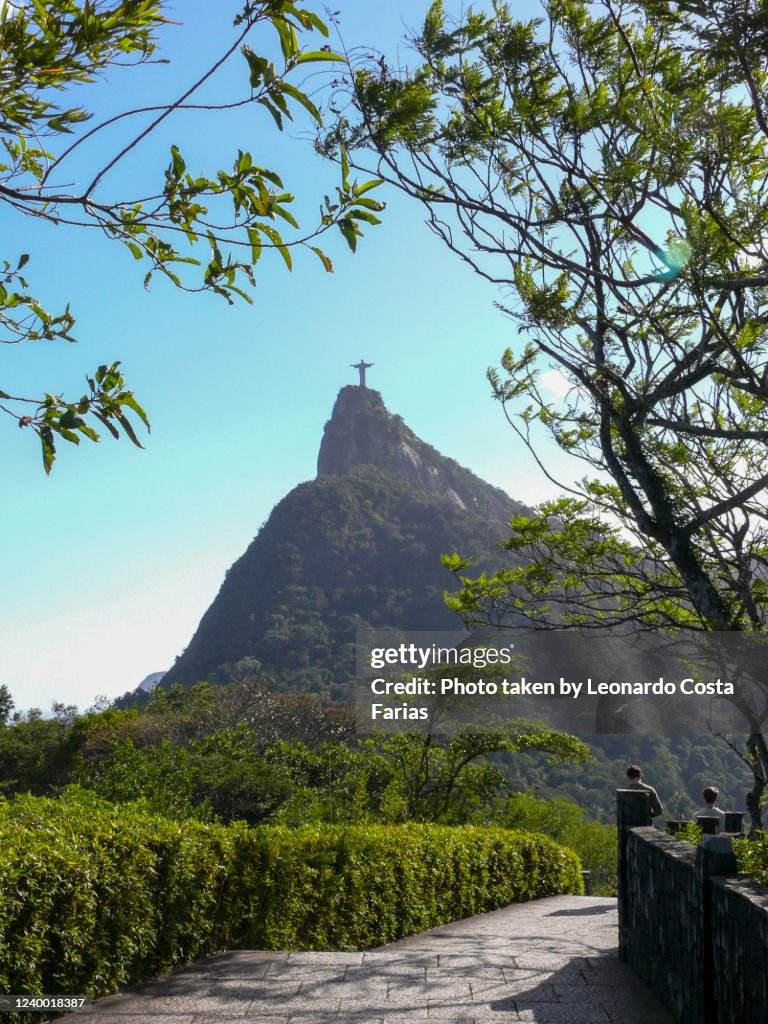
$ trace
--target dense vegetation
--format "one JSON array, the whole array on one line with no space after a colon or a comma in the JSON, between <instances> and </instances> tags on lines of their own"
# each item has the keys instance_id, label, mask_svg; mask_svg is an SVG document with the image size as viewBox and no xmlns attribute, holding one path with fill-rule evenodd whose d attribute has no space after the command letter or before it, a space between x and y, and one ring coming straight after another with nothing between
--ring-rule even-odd
<instances>
[{"instance_id":1,"label":"dense vegetation","mask_svg":"<svg viewBox=\"0 0 768 1024\"><path fill-rule=\"evenodd\" d=\"M34 711L0 730L0 793L53 796L74 782L115 803L143 800L150 811L185 820L303 825L423 821L450 824L497 824L543 833L575 850L592 874L597 891L612 892L615 869L614 789L622 784L628 761L642 762L648 779L657 787L669 818L686 817L699 805L702 786L713 781L720 787L722 807L740 810L748 780L738 758L713 737L593 737L590 759L583 760L584 747L553 732L517 729L506 735L487 733L474 738L475 747L431 744L428 759L418 737L377 737L361 743L354 739L354 715L348 706L305 693L270 693L253 680L243 678L230 684L155 690L145 708L101 708L79 716L73 708L57 705L50 719Z\"/></svg>"},{"instance_id":2,"label":"dense vegetation","mask_svg":"<svg viewBox=\"0 0 768 1024\"><path fill-rule=\"evenodd\" d=\"M522 722L504 731L467 734L443 744L414 736L380 736L357 742L352 735L353 717L350 708L309 694L270 694L251 680L228 685L156 690L146 708L92 710L82 715L59 705L54 717L43 719L35 712L0 730L0 791L8 796L26 793L53 797L74 783L114 803L142 801L150 812L182 820L285 825L429 822L448 824L500 824L544 833L573 848L588 865L598 886L610 892L615 865L614 827L585 819L585 811L569 801L574 788L563 786L554 804L536 798L524 807L510 782L516 766L535 757L535 776L578 759L580 772L590 767L585 746L573 738ZM612 795L614 780L606 781Z\"/></svg>"},{"instance_id":3,"label":"dense vegetation","mask_svg":"<svg viewBox=\"0 0 768 1024\"><path fill-rule=\"evenodd\" d=\"M441 555L459 550L471 554L478 564L497 564L503 525L429 493L416 490L407 479L368 466L341 476L322 477L297 487L279 503L249 548L228 572L219 594L205 615L190 645L168 674L168 681L191 684L202 679L226 680L241 672L257 673L273 687L303 688L344 698L355 675L354 644L356 630L369 627L435 631L462 629L459 621L444 605L443 592L453 581L440 562Z\"/></svg>"},{"instance_id":4,"label":"dense vegetation","mask_svg":"<svg viewBox=\"0 0 768 1024\"><path fill-rule=\"evenodd\" d=\"M4 991L103 994L117 985L150 976L173 965L224 948L299 949L354 949L375 945L455 919L542 895L582 891L579 858L546 838L502 829L452 828L425 825L303 828L227 826L188 821L181 824L147 812L141 803L116 807L80 791L71 791L60 801L26 796L0 802L0 947L14 952L0 957L0 985Z\"/></svg>"}]
</instances>

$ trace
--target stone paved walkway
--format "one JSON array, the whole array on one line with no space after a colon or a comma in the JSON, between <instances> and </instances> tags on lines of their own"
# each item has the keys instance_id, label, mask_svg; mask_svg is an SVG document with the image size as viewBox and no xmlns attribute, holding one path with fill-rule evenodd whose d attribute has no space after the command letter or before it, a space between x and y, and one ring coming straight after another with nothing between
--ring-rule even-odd
<instances>
[{"instance_id":1,"label":"stone paved walkway","mask_svg":"<svg viewBox=\"0 0 768 1024\"><path fill-rule=\"evenodd\" d=\"M630 970L616 958L617 930L616 900L606 898L550 897L457 922L363 953L309 952L229 952L183 967L157 980L98 1001L91 1009L67 1016L67 1024L283 1024L515 1024L673 1024L671 1017Z\"/></svg>"}]
</instances>

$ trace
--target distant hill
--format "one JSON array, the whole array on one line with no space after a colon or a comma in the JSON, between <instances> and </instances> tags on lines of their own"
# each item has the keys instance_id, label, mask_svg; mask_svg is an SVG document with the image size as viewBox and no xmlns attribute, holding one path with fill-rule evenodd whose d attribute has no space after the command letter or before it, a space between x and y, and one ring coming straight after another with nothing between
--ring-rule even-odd
<instances>
[{"instance_id":1,"label":"distant hill","mask_svg":"<svg viewBox=\"0 0 768 1024\"><path fill-rule=\"evenodd\" d=\"M254 672L279 687L301 687L341 697L354 673L353 646L356 629L371 626L413 630L458 629L461 622L444 607L442 593L455 582L440 562L440 555L457 551L489 569L503 561L496 545L506 536L505 522L524 507L418 438L401 419L387 411L378 391L351 385L340 390L320 448L317 479L295 487L279 504L243 556L235 562L187 648L162 682L190 684L202 679L226 680L233 672Z\"/></svg>"}]
</instances>

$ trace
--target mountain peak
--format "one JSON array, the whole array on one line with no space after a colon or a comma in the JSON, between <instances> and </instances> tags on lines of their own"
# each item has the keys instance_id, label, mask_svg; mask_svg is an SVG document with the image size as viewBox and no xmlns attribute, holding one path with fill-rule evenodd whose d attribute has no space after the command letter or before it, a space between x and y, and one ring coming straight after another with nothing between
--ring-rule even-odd
<instances>
[{"instance_id":1,"label":"mountain peak","mask_svg":"<svg viewBox=\"0 0 768 1024\"><path fill-rule=\"evenodd\" d=\"M522 507L501 490L492 486L441 453L415 435L400 417L388 411L379 392L364 386L349 385L339 391L330 420L326 423L318 458L317 477L345 475L360 467L367 466L406 478L415 490L439 496L460 508L502 520L508 519Z\"/></svg>"},{"instance_id":2,"label":"mountain peak","mask_svg":"<svg viewBox=\"0 0 768 1024\"><path fill-rule=\"evenodd\" d=\"M330 420L326 423L318 457L317 476L342 475L361 465L373 465L388 469L394 453L402 443L405 426L400 418L390 415L379 392L363 386L347 385L339 391Z\"/></svg>"},{"instance_id":3,"label":"mountain peak","mask_svg":"<svg viewBox=\"0 0 768 1024\"><path fill-rule=\"evenodd\" d=\"M379 393L364 386L346 386L339 392L319 450L318 478L299 485L280 501L250 546L227 573L219 593L203 617L189 645L164 678L163 685L256 674L272 686L309 688L346 699L354 673L353 642L356 630L370 627L415 630L460 628L441 596L454 579L441 563L440 556L457 552L471 559L478 572L496 568L508 558L497 547L507 532L503 523L525 507L419 439L400 417L389 413Z\"/></svg>"}]
</instances>

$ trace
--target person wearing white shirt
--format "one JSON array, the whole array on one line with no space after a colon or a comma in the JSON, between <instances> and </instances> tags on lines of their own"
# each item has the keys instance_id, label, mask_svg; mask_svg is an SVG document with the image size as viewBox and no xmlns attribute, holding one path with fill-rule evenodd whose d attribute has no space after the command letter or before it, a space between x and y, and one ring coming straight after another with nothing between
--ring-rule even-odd
<instances>
[{"instance_id":1,"label":"person wearing white shirt","mask_svg":"<svg viewBox=\"0 0 768 1024\"><path fill-rule=\"evenodd\" d=\"M715 806L717 800L719 796L719 791L715 786L710 786L703 789L702 796L705 805L695 812L693 816L694 821L700 816L713 817L717 817L720 821L720 825L721 831L724 825L725 812Z\"/></svg>"}]
</instances>

